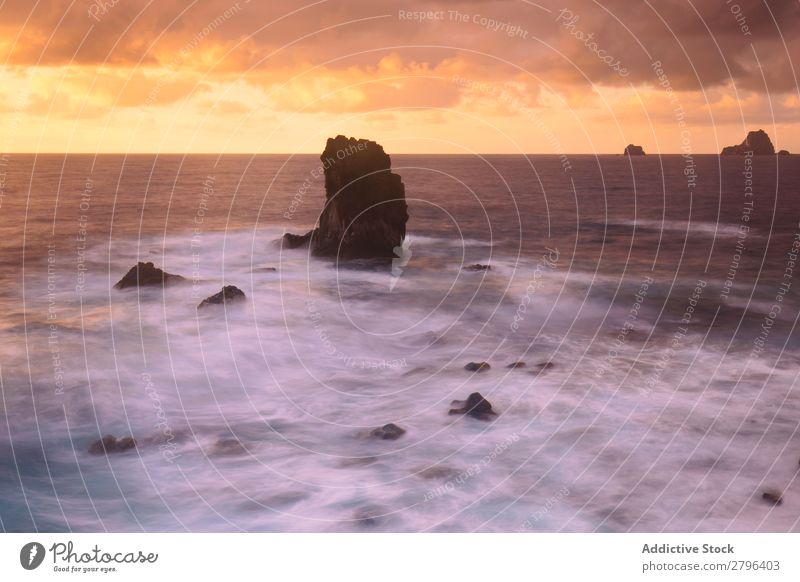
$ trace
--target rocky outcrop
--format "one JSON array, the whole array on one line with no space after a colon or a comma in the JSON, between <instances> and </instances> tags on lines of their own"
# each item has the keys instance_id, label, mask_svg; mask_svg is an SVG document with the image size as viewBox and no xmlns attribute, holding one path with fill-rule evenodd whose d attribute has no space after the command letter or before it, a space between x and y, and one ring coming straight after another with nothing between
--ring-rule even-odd
<instances>
[{"instance_id":1,"label":"rocky outcrop","mask_svg":"<svg viewBox=\"0 0 800 582\"><path fill-rule=\"evenodd\" d=\"M88 448L88 452L95 455L104 454L124 452L136 447L136 440L132 437L123 437L118 439L114 436L109 434L98 440L91 443Z\"/></svg>"},{"instance_id":2,"label":"rocky outcrop","mask_svg":"<svg viewBox=\"0 0 800 582\"><path fill-rule=\"evenodd\" d=\"M775 155L775 149L767 133L760 129L757 131L750 131L744 141L740 144L723 148L721 155L744 155L750 152L754 155Z\"/></svg>"},{"instance_id":3,"label":"rocky outcrop","mask_svg":"<svg viewBox=\"0 0 800 582\"><path fill-rule=\"evenodd\" d=\"M370 433L372 437L378 438L384 440L396 440L406 433L406 430L392 423L390 423L375 429Z\"/></svg>"},{"instance_id":4,"label":"rocky outcrop","mask_svg":"<svg viewBox=\"0 0 800 582\"><path fill-rule=\"evenodd\" d=\"M463 270L470 271L486 271L491 270L491 266L490 265L480 264L479 265L478 263L467 266L464 267Z\"/></svg>"},{"instance_id":5,"label":"rocky outcrop","mask_svg":"<svg viewBox=\"0 0 800 582\"><path fill-rule=\"evenodd\" d=\"M450 404L455 407L449 410L450 415L458 414L470 416L479 420L489 420L498 414L493 411L491 403L483 397L480 393L476 392L469 395L466 401L461 401L455 400Z\"/></svg>"},{"instance_id":6,"label":"rocky outcrop","mask_svg":"<svg viewBox=\"0 0 800 582\"><path fill-rule=\"evenodd\" d=\"M231 285L223 287L221 291L205 299L198 305L198 309L212 305L228 304L246 299L246 295L238 287Z\"/></svg>"},{"instance_id":7,"label":"rocky outcrop","mask_svg":"<svg viewBox=\"0 0 800 582\"><path fill-rule=\"evenodd\" d=\"M645 152L641 146L632 144L629 144L624 151L624 155L633 156L641 156L645 155Z\"/></svg>"},{"instance_id":8,"label":"rocky outcrop","mask_svg":"<svg viewBox=\"0 0 800 582\"><path fill-rule=\"evenodd\" d=\"M789 156L790 154L791 153L787 150L783 149L779 151L777 155L784 156Z\"/></svg>"},{"instance_id":9,"label":"rocky outcrop","mask_svg":"<svg viewBox=\"0 0 800 582\"><path fill-rule=\"evenodd\" d=\"M351 138L340 135L328 140L321 158L325 176L326 201L319 220L318 228L304 235L284 236L284 244L301 246L309 242L313 255L350 259L381 259L389 261L395 258L394 249L402 246L405 237L408 215L404 186L400 176L391 172L391 160L380 145L373 141Z\"/></svg>"},{"instance_id":10,"label":"rocky outcrop","mask_svg":"<svg viewBox=\"0 0 800 582\"><path fill-rule=\"evenodd\" d=\"M471 372L483 372L487 371L492 367L486 362L470 362L464 366L464 369Z\"/></svg>"},{"instance_id":11,"label":"rocky outcrop","mask_svg":"<svg viewBox=\"0 0 800 582\"><path fill-rule=\"evenodd\" d=\"M283 246L289 249L294 249L308 246L317 231L315 229L302 235L299 235L291 233L285 233L282 239L283 243Z\"/></svg>"},{"instance_id":12,"label":"rocky outcrop","mask_svg":"<svg viewBox=\"0 0 800 582\"><path fill-rule=\"evenodd\" d=\"M182 276L170 274L154 266L153 262L139 262L136 266L132 267L126 274L114 287L116 289L122 289L139 286L161 286L186 280Z\"/></svg>"},{"instance_id":13,"label":"rocky outcrop","mask_svg":"<svg viewBox=\"0 0 800 582\"><path fill-rule=\"evenodd\" d=\"M782 495L780 491L774 490L770 490L762 492L762 499L766 502L777 506L782 504Z\"/></svg>"},{"instance_id":14,"label":"rocky outcrop","mask_svg":"<svg viewBox=\"0 0 800 582\"><path fill-rule=\"evenodd\" d=\"M513 362L507 365L506 368L513 369L526 367L526 363L522 361L516 361L518 362Z\"/></svg>"}]
</instances>

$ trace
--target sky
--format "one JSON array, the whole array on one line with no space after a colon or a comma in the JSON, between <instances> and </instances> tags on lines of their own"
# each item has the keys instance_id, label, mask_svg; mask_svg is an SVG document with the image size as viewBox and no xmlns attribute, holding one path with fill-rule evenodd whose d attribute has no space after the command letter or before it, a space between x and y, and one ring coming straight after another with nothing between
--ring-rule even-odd
<instances>
[{"instance_id":1,"label":"sky","mask_svg":"<svg viewBox=\"0 0 800 582\"><path fill-rule=\"evenodd\" d=\"M748 130L765 129L777 147L800 153L800 0L583 0L535 1L285 0L0 0L0 152L141 153L320 153L327 137L339 134L376 140L390 153L621 153L628 143L641 144L648 153L717 153L725 146L741 142Z\"/></svg>"}]
</instances>

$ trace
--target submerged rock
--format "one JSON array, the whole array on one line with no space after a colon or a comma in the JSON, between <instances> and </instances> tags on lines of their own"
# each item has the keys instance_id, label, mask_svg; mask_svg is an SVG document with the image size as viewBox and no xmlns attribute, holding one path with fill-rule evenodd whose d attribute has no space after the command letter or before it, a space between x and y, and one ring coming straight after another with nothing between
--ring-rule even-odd
<instances>
[{"instance_id":1,"label":"submerged rock","mask_svg":"<svg viewBox=\"0 0 800 582\"><path fill-rule=\"evenodd\" d=\"M624 155L632 156L636 155L637 156L641 156L645 155L645 152L641 146L632 144L629 144L624 151Z\"/></svg>"},{"instance_id":2,"label":"submerged rock","mask_svg":"<svg viewBox=\"0 0 800 582\"><path fill-rule=\"evenodd\" d=\"M455 407L449 410L450 415L458 414L467 415L480 420L488 420L492 417L498 414L493 411L491 403L487 400L479 393L476 392L469 395L466 401L461 401L455 400L450 404Z\"/></svg>"},{"instance_id":3,"label":"submerged rock","mask_svg":"<svg viewBox=\"0 0 800 582\"><path fill-rule=\"evenodd\" d=\"M284 235L284 243L301 247L309 241L313 255L348 259L381 259L389 261L395 258L394 249L402 246L405 237L408 215L404 186L400 176L391 172L391 160L380 145L373 141L351 138L341 135L328 140L321 159L325 177L326 203L320 216L318 228L304 235Z\"/></svg>"},{"instance_id":4,"label":"submerged rock","mask_svg":"<svg viewBox=\"0 0 800 582\"><path fill-rule=\"evenodd\" d=\"M375 429L371 432L371 436L385 440L396 440L406 433L406 430L392 423L390 423Z\"/></svg>"},{"instance_id":5,"label":"submerged rock","mask_svg":"<svg viewBox=\"0 0 800 582\"><path fill-rule=\"evenodd\" d=\"M447 480L455 477L459 475L459 471L452 467L438 465L417 471L416 474L420 477L427 480Z\"/></svg>"},{"instance_id":6,"label":"submerged rock","mask_svg":"<svg viewBox=\"0 0 800 582\"><path fill-rule=\"evenodd\" d=\"M774 147L767 133L760 129L756 131L750 131L745 139L741 144L732 146L724 147L720 155L744 155L750 151L755 155L774 155L775 151Z\"/></svg>"},{"instance_id":7,"label":"submerged rock","mask_svg":"<svg viewBox=\"0 0 800 582\"><path fill-rule=\"evenodd\" d=\"M132 449L136 447L136 440L132 437L123 437L118 439L114 436L109 434L104 436L99 440L92 442L87 449L90 454L106 454L123 452Z\"/></svg>"},{"instance_id":8,"label":"submerged rock","mask_svg":"<svg viewBox=\"0 0 800 582\"><path fill-rule=\"evenodd\" d=\"M518 362L513 362L507 365L506 368L513 369L526 367L526 363L522 361L516 361Z\"/></svg>"},{"instance_id":9,"label":"submerged rock","mask_svg":"<svg viewBox=\"0 0 800 582\"><path fill-rule=\"evenodd\" d=\"M782 493L778 491L774 490L769 490L762 493L762 499L767 502L776 506L782 505Z\"/></svg>"},{"instance_id":10,"label":"submerged rock","mask_svg":"<svg viewBox=\"0 0 800 582\"><path fill-rule=\"evenodd\" d=\"M463 270L470 271L486 271L491 270L491 266L490 265L480 264L479 265L478 263L467 266L464 267Z\"/></svg>"},{"instance_id":11,"label":"submerged rock","mask_svg":"<svg viewBox=\"0 0 800 582\"><path fill-rule=\"evenodd\" d=\"M305 233L307 234L300 235L289 233L284 233L282 240L285 247L289 249L294 249L308 246L316 231L316 229Z\"/></svg>"},{"instance_id":12,"label":"submerged rock","mask_svg":"<svg viewBox=\"0 0 800 582\"><path fill-rule=\"evenodd\" d=\"M223 456L234 456L247 454L247 451L244 445L237 439L219 439L214 445L211 450L212 454Z\"/></svg>"},{"instance_id":13,"label":"submerged rock","mask_svg":"<svg viewBox=\"0 0 800 582\"><path fill-rule=\"evenodd\" d=\"M470 362L464 366L464 369L471 372L484 372L490 370L491 366L486 362Z\"/></svg>"},{"instance_id":14,"label":"submerged rock","mask_svg":"<svg viewBox=\"0 0 800 582\"><path fill-rule=\"evenodd\" d=\"M227 286L223 287L221 291L205 299L198 305L198 309L211 305L226 304L234 302L241 301L246 299L245 293L232 284Z\"/></svg>"},{"instance_id":15,"label":"submerged rock","mask_svg":"<svg viewBox=\"0 0 800 582\"><path fill-rule=\"evenodd\" d=\"M139 286L161 286L186 280L182 276L170 274L154 266L153 262L138 262L136 266L132 267L120 281L115 284L114 289L122 289Z\"/></svg>"}]
</instances>

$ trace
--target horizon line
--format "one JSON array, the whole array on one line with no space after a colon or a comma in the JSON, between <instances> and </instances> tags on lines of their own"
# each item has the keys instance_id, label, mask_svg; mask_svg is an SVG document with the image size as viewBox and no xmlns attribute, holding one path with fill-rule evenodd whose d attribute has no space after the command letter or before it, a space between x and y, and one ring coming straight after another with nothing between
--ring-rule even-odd
<instances>
[{"instance_id":1,"label":"horizon line","mask_svg":"<svg viewBox=\"0 0 800 582\"><path fill-rule=\"evenodd\" d=\"M255 156L277 155L284 156L311 155L322 155L316 152L183 152L91 152L87 151L69 152L29 152L0 152L0 156L7 155L83 155L106 156L126 156L145 155L150 156L167 155L174 156L178 155L185 156L197 155L214 156L242 155ZM499 155L508 156L552 156L556 157L569 156L605 156L609 155L633 157L637 158L641 157L675 155L682 156L687 154L679 152L659 152L641 155L628 156L628 154L616 152L575 152L553 153L505 152L476 152L472 153L454 152L399 152L395 153L387 152L388 155L410 155L451 156L455 155L468 156L495 156ZM717 152L693 152L687 155L712 155L722 156L724 154ZM745 154L726 154L725 157L741 157ZM779 157L777 150L774 154L754 154ZM789 155L793 155L790 151Z\"/></svg>"}]
</instances>

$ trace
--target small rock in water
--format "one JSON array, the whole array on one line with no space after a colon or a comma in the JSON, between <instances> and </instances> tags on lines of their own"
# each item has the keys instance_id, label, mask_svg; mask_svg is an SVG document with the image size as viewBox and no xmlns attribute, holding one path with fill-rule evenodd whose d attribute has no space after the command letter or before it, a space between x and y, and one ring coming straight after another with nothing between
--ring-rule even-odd
<instances>
[{"instance_id":1,"label":"small rock in water","mask_svg":"<svg viewBox=\"0 0 800 582\"><path fill-rule=\"evenodd\" d=\"M464 369L471 372L484 372L490 370L490 365L486 362L471 362L465 365Z\"/></svg>"},{"instance_id":2,"label":"small rock in water","mask_svg":"<svg viewBox=\"0 0 800 582\"><path fill-rule=\"evenodd\" d=\"M225 304L243 300L246 299L244 292L232 285L224 286L220 292L209 297L202 301L198 306L199 309L210 305Z\"/></svg>"},{"instance_id":3,"label":"small rock in water","mask_svg":"<svg viewBox=\"0 0 800 582\"><path fill-rule=\"evenodd\" d=\"M488 420L492 417L498 414L493 411L491 403L483 397L480 393L476 392L469 395L466 401L462 401L454 400L451 404L457 408L449 409L449 414L464 414L480 420Z\"/></svg>"},{"instance_id":4,"label":"small rock in water","mask_svg":"<svg viewBox=\"0 0 800 582\"><path fill-rule=\"evenodd\" d=\"M382 508L376 507L365 507L357 510L354 516L355 521L360 525L368 527L373 527L379 525L380 521L382 521L383 514L387 513Z\"/></svg>"},{"instance_id":5,"label":"small rock in water","mask_svg":"<svg viewBox=\"0 0 800 582\"><path fill-rule=\"evenodd\" d=\"M456 468L438 465L436 466L430 467L417 472L417 475L422 478L428 480L446 480L458 476L459 472Z\"/></svg>"},{"instance_id":6,"label":"small rock in water","mask_svg":"<svg viewBox=\"0 0 800 582\"><path fill-rule=\"evenodd\" d=\"M182 276L170 274L154 266L153 262L138 262L136 266L132 267L121 280L116 283L114 289L122 289L139 286L160 286L185 280Z\"/></svg>"},{"instance_id":7,"label":"small rock in water","mask_svg":"<svg viewBox=\"0 0 800 582\"><path fill-rule=\"evenodd\" d=\"M543 362L545 363L540 363L534 366L536 369L532 372L535 376L542 372L546 370L548 370L554 367L556 365L551 362Z\"/></svg>"},{"instance_id":8,"label":"small rock in water","mask_svg":"<svg viewBox=\"0 0 800 582\"><path fill-rule=\"evenodd\" d=\"M464 267L463 270L470 271L486 271L491 270L491 266L489 265L479 264L478 263L467 266Z\"/></svg>"},{"instance_id":9,"label":"small rock in water","mask_svg":"<svg viewBox=\"0 0 800 582\"><path fill-rule=\"evenodd\" d=\"M87 450L91 454L106 454L110 453L123 452L136 447L136 440L132 437L123 437L118 439L112 435L105 435L102 439L92 442Z\"/></svg>"},{"instance_id":10,"label":"small rock in water","mask_svg":"<svg viewBox=\"0 0 800 582\"><path fill-rule=\"evenodd\" d=\"M770 490L763 492L762 497L763 500L776 506L782 505L782 495L780 491L774 490Z\"/></svg>"},{"instance_id":11,"label":"small rock in water","mask_svg":"<svg viewBox=\"0 0 800 582\"><path fill-rule=\"evenodd\" d=\"M216 455L224 455L229 456L246 454L247 451L243 444L237 439L221 439L216 442L211 452Z\"/></svg>"},{"instance_id":12,"label":"small rock in water","mask_svg":"<svg viewBox=\"0 0 800 582\"><path fill-rule=\"evenodd\" d=\"M526 363L521 361L517 361L519 362L513 362L510 364L506 366L506 367L510 369L521 368L526 366Z\"/></svg>"},{"instance_id":13,"label":"small rock in water","mask_svg":"<svg viewBox=\"0 0 800 582\"><path fill-rule=\"evenodd\" d=\"M392 423L390 423L375 429L371 432L371 436L385 440L394 440L399 439L402 435L406 433L406 430Z\"/></svg>"}]
</instances>

